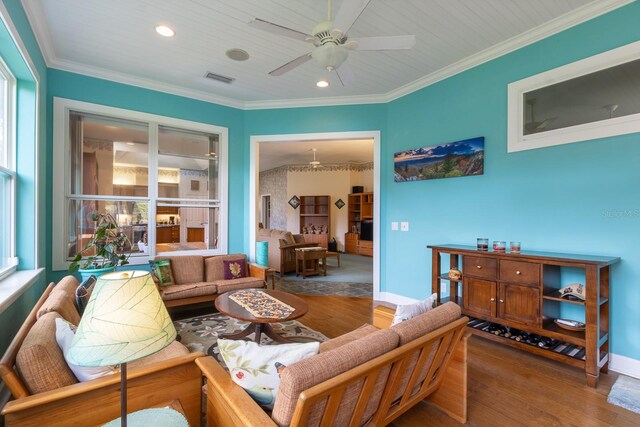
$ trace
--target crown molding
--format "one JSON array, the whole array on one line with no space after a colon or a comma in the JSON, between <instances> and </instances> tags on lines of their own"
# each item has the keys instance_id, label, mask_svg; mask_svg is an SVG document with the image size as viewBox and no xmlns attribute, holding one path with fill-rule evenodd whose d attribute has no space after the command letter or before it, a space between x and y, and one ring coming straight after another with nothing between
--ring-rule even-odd
<instances>
[{"instance_id":1,"label":"crown molding","mask_svg":"<svg viewBox=\"0 0 640 427\"><path fill-rule=\"evenodd\" d=\"M50 65L56 58L55 51L46 21L38 8L33 6L35 2L25 0L21 0L21 4L35 37L43 57L47 66L50 67Z\"/></svg>"},{"instance_id":2,"label":"crown molding","mask_svg":"<svg viewBox=\"0 0 640 427\"><path fill-rule=\"evenodd\" d=\"M191 89L154 80L131 75L77 63L75 62L56 59L51 63L50 68L66 71L106 80L175 95L203 101L234 108L243 109L245 105L243 101L216 95L199 90Z\"/></svg>"},{"instance_id":3,"label":"crown molding","mask_svg":"<svg viewBox=\"0 0 640 427\"><path fill-rule=\"evenodd\" d=\"M82 64L57 58L44 18L28 0L21 0L22 4L46 63L48 67L143 88L213 103L239 109L250 110L372 104L381 104L390 102L450 77L502 56L633 2L634 0L600 0L592 2L525 32L402 86L384 94L336 97L247 101L219 96L203 91L184 87Z\"/></svg>"}]
</instances>

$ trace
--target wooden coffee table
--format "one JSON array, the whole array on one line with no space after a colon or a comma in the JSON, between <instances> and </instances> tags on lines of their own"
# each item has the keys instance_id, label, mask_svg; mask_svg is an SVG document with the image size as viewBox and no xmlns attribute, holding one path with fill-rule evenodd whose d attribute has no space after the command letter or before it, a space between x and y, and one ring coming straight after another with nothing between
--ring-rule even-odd
<instances>
[{"instance_id":1,"label":"wooden coffee table","mask_svg":"<svg viewBox=\"0 0 640 427\"><path fill-rule=\"evenodd\" d=\"M227 334L220 335L222 339L243 339L255 331L255 342L259 344L262 333L264 333L275 342L284 343L289 343L294 342L277 334L270 324L296 319L306 314L308 310L308 306L305 301L294 295L282 291L259 289L263 292L294 308L294 311L285 317L273 318L256 317L237 303L229 298L235 291L226 292L216 298L215 302L215 306L218 311L230 317L240 320L250 322L246 329L237 333Z\"/></svg>"}]
</instances>

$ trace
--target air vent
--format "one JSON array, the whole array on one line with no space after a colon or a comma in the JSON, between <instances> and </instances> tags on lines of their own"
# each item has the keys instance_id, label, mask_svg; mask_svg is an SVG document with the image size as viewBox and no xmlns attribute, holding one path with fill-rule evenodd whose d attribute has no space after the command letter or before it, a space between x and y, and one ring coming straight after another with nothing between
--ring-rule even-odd
<instances>
[{"instance_id":1,"label":"air vent","mask_svg":"<svg viewBox=\"0 0 640 427\"><path fill-rule=\"evenodd\" d=\"M216 74L211 72L207 72L204 77L210 79L222 82L228 84L232 83L235 79L235 78L228 77Z\"/></svg>"}]
</instances>

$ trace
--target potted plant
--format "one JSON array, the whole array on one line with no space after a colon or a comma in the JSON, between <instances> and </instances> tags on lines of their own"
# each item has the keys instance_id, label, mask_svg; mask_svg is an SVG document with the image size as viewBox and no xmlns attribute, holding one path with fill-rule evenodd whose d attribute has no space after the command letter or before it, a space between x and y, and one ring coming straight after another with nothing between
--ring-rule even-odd
<instances>
[{"instance_id":1,"label":"potted plant","mask_svg":"<svg viewBox=\"0 0 640 427\"><path fill-rule=\"evenodd\" d=\"M83 248L74 258L69 267L70 272L74 272L79 271L83 281L91 275L97 276L115 270L116 266L127 265L130 253L124 253L125 248L131 246L131 243L127 237L120 229L114 217L108 213L93 213L92 220L96 222L94 232ZM85 256L86 252L90 255Z\"/></svg>"}]
</instances>

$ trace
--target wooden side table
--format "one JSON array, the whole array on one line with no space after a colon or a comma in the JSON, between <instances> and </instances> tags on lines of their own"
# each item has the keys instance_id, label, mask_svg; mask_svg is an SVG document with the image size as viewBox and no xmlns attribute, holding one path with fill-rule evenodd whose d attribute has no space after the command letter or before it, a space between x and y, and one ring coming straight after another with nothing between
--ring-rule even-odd
<instances>
[{"instance_id":1,"label":"wooden side table","mask_svg":"<svg viewBox=\"0 0 640 427\"><path fill-rule=\"evenodd\" d=\"M332 257L336 257L337 261L338 267L340 267L340 252L327 251L326 254L326 256L327 258Z\"/></svg>"},{"instance_id":2,"label":"wooden side table","mask_svg":"<svg viewBox=\"0 0 640 427\"><path fill-rule=\"evenodd\" d=\"M326 277L326 260L327 250L320 248L317 249L305 248L303 249L296 249L296 275L297 277L301 271L304 279L308 275L317 275L322 274Z\"/></svg>"}]
</instances>

